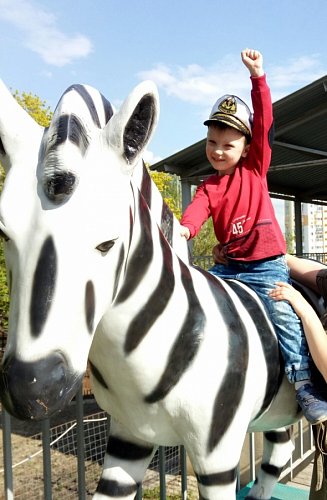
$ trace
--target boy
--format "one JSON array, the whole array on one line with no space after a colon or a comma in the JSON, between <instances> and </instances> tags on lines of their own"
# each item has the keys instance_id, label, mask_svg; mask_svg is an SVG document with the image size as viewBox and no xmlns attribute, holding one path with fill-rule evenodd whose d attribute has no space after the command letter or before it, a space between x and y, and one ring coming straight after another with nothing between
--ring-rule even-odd
<instances>
[{"instance_id":1,"label":"boy","mask_svg":"<svg viewBox=\"0 0 327 500\"><path fill-rule=\"evenodd\" d=\"M206 149L207 158L216 172L198 187L192 202L184 212L181 222L181 235L188 239L196 235L205 221L211 216L213 220L214 229L221 248L222 260L210 269L211 274L224 278L238 279L253 288L262 300L275 327L285 364L285 372L290 382L295 384L297 400L309 422L315 424L327 419L327 405L311 382L310 364L311 360L302 325L300 320L289 303L285 301L276 301L268 295L277 281L290 283L289 272L285 258L286 250L286 243L277 221L268 191L266 175L270 164L273 128L272 102L263 67L262 55L256 50L244 49L241 54L242 61L250 73L252 85L253 118L247 105L236 96L231 95L222 97L215 103L208 120L203 123L208 126Z\"/></svg>"}]
</instances>

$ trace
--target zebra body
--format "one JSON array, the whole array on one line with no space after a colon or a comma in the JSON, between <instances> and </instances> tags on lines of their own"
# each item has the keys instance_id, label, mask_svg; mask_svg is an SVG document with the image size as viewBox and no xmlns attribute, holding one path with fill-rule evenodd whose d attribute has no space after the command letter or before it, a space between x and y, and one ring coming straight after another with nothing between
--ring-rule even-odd
<instances>
[{"instance_id":1,"label":"zebra body","mask_svg":"<svg viewBox=\"0 0 327 500\"><path fill-rule=\"evenodd\" d=\"M73 396L79 386L89 358L94 394L100 406L112 416L111 431L102 475L95 496L96 500L114 498L132 499L158 445L185 445L197 477L201 499L235 499L236 471L246 430L265 432L265 447L262 465L256 483L249 494L250 498L270 498L275 483L293 448L287 427L299 418L293 389L283 375L276 336L261 303L251 290L236 281L225 282L189 264L186 241L179 235L179 225L166 206L141 161L142 154L156 125L159 104L156 89L150 81L135 88L117 113L94 88L80 85L71 86L59 101L49 129L43 130L21 109L3 85L0 89L0 152L7 174L0 205L0 232L6 243L6 258L11 295L8 341L1 369L0 392L4 406L15 416L25 419L43 419L61 409Z\"/></svg>"}]
</instances>

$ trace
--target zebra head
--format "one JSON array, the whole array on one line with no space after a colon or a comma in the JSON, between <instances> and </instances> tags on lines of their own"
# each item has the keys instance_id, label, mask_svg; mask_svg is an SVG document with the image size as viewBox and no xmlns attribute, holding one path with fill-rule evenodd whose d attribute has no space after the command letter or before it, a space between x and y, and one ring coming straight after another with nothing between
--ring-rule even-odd
<instances>
[{"instance_id":1,"label":"zebra head","mask_svg":"<svg viewBox=\"0 0 327 500\"><path fill-rule=\"evenodd\" d=\"M133 90L118 112L114 112L108 101L97 91L89 86L73 85L62 95L48 129L43 129L20 107L3 84L0 85L0 160L7 173L0 203L0 232L4 241L10 297L10 306L8 338L0 375L0 392L3 404L15 416L25 419L40 419L48 417L73 397L82 379L94 333L108 305L112 302L117 281L117 262L122 261L130 236L131 202L131 175L138 164L155 127L159 108L156 87L150 82L144 82Z\"/></svg>"}]
</instances>

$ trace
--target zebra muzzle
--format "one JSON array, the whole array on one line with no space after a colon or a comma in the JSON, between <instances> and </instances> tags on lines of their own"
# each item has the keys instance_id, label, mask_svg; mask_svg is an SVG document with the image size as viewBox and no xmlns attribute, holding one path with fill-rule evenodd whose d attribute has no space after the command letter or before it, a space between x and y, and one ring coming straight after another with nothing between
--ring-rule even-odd
<instances>
[{"instance_id":1,"label":"zebra muzzle","mask_svg":"<svg viewBox=\"0 0 327 500\"><path fill-rule=\"evenodd\" d=\"M62 409L76 393L81 381L81 376L75 374L69 370L65 359L61 353L54 353L49 356L33 362L24 362L12 356L5 359L0 372L0 393L2 402L7 411L17 418L24 420L40 420L48 418L53 414Z\"/></svg>"}]
</instances>

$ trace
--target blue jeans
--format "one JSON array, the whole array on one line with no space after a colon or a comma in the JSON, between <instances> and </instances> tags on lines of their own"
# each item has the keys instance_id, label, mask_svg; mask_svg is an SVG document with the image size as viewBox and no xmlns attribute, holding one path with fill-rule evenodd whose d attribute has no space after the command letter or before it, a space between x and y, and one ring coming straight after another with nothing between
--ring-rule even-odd
<instances>
[{"instance_id":1,"label":"blue jeans","mask_svg":"<svg viewBox=\"0 0 327 500\"><path fill-rule=\"evenodd\" d=\"M291 383L302 380L310 379L311 375L310 371L311 359L309 354L308 347L301 322L290 304L286 301L275 301L269 297L268 292L275 287L275 282L280 281L290 283L289 269L284 256L280 256L269 260L253 261L243 262L230 260L227 265L217 264L208 270L212 274L222 278L231 279L236 279L248 285L255 291L262 301L274 326L279 342L281 351L285 364L285 371L288 378Z\"/></svg>"}]
</instances>

